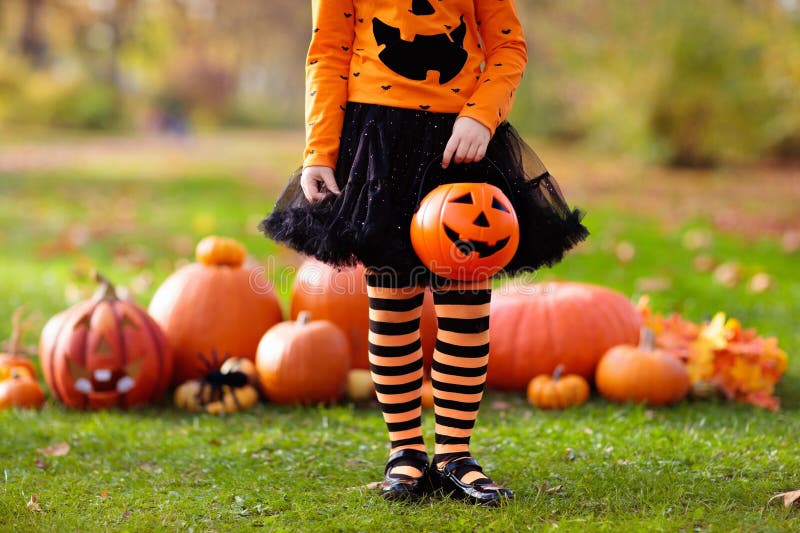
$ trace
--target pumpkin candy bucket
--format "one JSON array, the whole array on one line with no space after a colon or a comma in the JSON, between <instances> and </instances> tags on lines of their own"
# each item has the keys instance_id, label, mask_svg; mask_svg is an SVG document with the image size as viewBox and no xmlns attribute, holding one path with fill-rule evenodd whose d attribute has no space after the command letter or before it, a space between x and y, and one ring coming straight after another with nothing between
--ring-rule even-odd
<instances>
[{"instance_id":1,"label":"pumpkin candy bucket","mask_svg":"<svg viewBox=\"0 0 800 533\"><path fill-rule=\"evenodd\" d=\"M428 164L423 176L418 197L417 208L411 223L411 243L418 257L436 275L451 279L477 281L489 278L503 269L511 260L516 252L520 237L518 220L511 201L499 188L488 183L478 182L447 183L436 187L420 201L428 171L439 158ZM511 193L511 188L505 176L495 164L487 159L490 164L500 175Z\"/></svg>"}]
</instances>

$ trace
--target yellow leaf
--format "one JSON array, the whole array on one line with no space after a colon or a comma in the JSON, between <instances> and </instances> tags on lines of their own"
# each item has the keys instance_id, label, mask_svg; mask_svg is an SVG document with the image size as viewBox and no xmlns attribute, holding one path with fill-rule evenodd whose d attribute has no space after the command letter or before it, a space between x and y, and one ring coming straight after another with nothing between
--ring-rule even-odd
<instances>
[{"instance_id":1,"label":"yellow leaf","mask_svg":"<svg viewBox=\"0 0 800 533\"><path fill-rule=\"evenodd\" d=\"M712 376L714 371L714 351L707 340L701 337L690 345L689 356L686 366L692 384L701 381L706 380Z\"/></svg>"},{"instance_id":2,"label":"yellow leaf","mask_svg":"<svg viewBox=\"0 0 800 533\"><path fill-rule=\"evenodd\" d=\"M729 336L729 331L726 327L725 314L722 312L718 312L707 325L702 328L699 335L701 339L705 340L710 345L711 349L720 350L726 347Z\"/></svg>"}]
</instances>

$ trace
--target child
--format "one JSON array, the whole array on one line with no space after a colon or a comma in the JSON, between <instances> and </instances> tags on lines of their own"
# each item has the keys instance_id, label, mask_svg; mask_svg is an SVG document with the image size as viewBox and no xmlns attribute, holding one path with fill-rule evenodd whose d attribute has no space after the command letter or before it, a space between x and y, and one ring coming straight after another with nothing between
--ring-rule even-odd
<instances>
[{"instance_id":1,"label":"child","mask_svg":"<svg viewBox=\"0 0 800 533\"><path fill-rule=\"evenodd\" d=\"M306 67L306 144L303 167L292 176L262 228L269 237L334 266L365 264L370 308L369 356L373 380L392 444L381 490L386 498L417 498L431 487L478 504L493 505L513 496L512 492L492 482L469 453L469 441L481 401L488 361L491 281L455 281L439 278L422 265L411 247L409 227L419 194L445 182L495 180L498 167L509 181L520 228L520 245L503 274L510 275L558 262L566 251L588 235L579 211L569 209L557 186L536 155L505 120L527 63L527 49L513 0L313 0L313 34ZM432 371L435 405L435 454L430 465L422 437L420 397L423 372L419 328L424 287L431 284L439 327Z\"/></svg>"}]
</instances>

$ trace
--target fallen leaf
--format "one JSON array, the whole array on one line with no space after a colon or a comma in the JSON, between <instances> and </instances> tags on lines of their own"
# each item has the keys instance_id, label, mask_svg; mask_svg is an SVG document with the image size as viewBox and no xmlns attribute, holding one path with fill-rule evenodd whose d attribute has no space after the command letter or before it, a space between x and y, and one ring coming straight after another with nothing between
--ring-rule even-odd
<instances>
[{"instance_id":1,"label":"fallen leaf","mask_svg":"<svg viewBox=\"0 0 800 533\"><path fill-rule=\"evenodd\" d=\"M693 266L696 271L701 272L708 272L714 269L717 265L716 261L712 256L703 254L696 256L693 260Z\"/></svg>"},{"instance_id":2,"label":"fallen leaf","mask_svg":"<svg viewBox=\"0 0 800 533\"><path fill-rule=\"evenodd\" d=\"M37 452L47 456L63 456L68 454L70 450L70 445L65 442L55 444L42 449L36 449Z\"/></svg>"},{"instance_id":3,"label":"fallen leaf","mask_svg":"<svg viewBox=\"0 0 800 533\"><path fill-rule=\"evenodd\" d=\"M546 488L544 492L548 493L549 494L554 494L560 492L563 487L564 486L559 484L553 487Z\"/></svg>"},{"instance_id":4,"label":"fallen leaf","mask_svg":"<svg viewBox=\"0 0 800 533\"><path fill-rule=\"evenodd\" d=\"M373 490L378 489L381 485L382 482L378 481L374 482L371 482L365 485L347 488L346 490L350 491L355 490L360 490L364 489L369 490Z\"/></svg>"},{"instance_id":5,"label":"fallen leaf","mask_svg":"<svg viewBox=\"0 0 800 533\"><path fill-rule=\"evenodd\" d=\"M659 292L671 289L672 285L672 280L668 278L656 276L654 277L643 277L635 280L635 284L638 291L643 292Z\"/></svg>"},{"instance_id":6,"label":"fallen leaf","mask_svg":"<svg viewBox=\"0 0 800 533\"><path fill-rule=\"evenodd\" d=\"M104 489L99 495L100 498L102 499L106 499L110 496L109 495L108 491Z\"/></svg>"},{"instance_id":7,"label":"fallen leaf","mask_svg":"<svg viewBox=\"0 0 800 533\"><path fill-rule=\"evenodd\" d=\"M683 246L689 250L697 250L706 248L712 243L712 236L709 231L700 229L694 229L686 232L683 237Z\"/></svg>"},{"instance_id":8,"label":"fallen leaf","mask_svg":"<svg viewBox=\"0 0 800 533\"><path fill-rule=\"evenodd\" d=\"M713 273L713 277L715 281L724 286L730 288L734 287L740 280L741 276L741 267L737 262L730 261L721 264L714 269Z\"/></svg>"},{"instance_id":9,"label":"fallen leaf","mask_svg":"<svg viewBox=\"0 0 800 533\"><path fill-rule=\"evenodd\" d=\"M27 509L30 511L36 512L40 512L42 511L41 507L38 502L38 495L36 494L32 494L28 503L27 504Z\"/></svg>"},{"instance_id":10,"label":"fallen leaf","mask_svg":"<svg viewBox=\"0 0 800 533\"><path fill-rule=\"evenodd\" d=\"M754 275L750 280L748 287L751 292L756 293L761 293L766 291L770 289L773 284L773 280L771 276L766 273L762 272Z\"/></svg>"},{"instance_id":11,"label":"fallen leaf","mask_svg":"<svg viewBox=\"0 0 800 533\"><path fill-rule=\"evenodd\" d=\"M617 259L622 263L629 263L634 259L636 252L635 246L631 243L627 241L620 241L615 247L614 252Z\"/></svg>"},{"instance_id":12,"label":"fallen leaf","mask_svg":"<svg viewBox=\"0 0 800 533\"><path fill-rule=\"evenodd\" d=\"M800 501L800 490L793 491L787 492L777 494L770 498L769 503L778 498L783 498L784 507L788 508L794 503Z\"/></svg>"},{"instance_id":13,"label":"fallen leaf","mask_svg":"<svg viewBox=\"0 0 800 533\"><path fill-rule=\"evenodd\" d=\"M43 459L41 457L37 457L35 461L35 465L36 467L41 469L45 469L49 467L49 463L48 463Z\"/></svg>"}]
</instances>

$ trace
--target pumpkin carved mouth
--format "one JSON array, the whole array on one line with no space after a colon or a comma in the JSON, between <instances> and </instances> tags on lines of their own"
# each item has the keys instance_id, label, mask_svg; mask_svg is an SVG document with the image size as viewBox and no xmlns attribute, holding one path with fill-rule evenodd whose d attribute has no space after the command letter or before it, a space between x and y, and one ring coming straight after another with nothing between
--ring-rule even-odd
<instances>
[{"instance_id":1,"label":"pumpkin carved mouth","mask_svg":"<svg viewBox=\"0 0 800 533\"><path fill-rule=\"evenodd\" d=\"M114 393L125 394L135 387L140 368L144 358L140 358L121 369L100 368L92 370L83 367L71 360L68 360L69 373L73 380L75 389L83 394L101 394Z\"/></svg>"},{"instance_id":2,"label":"pumpkin carved mouth","mask_svg":"<svg viewBox=\"0 0 800 533\"><path fill-rule=\"evenodd\" d=\"M497 241L495 244L491 245L485 241L481 241L462 239L456 231L444 224L443 225L444 229L447 236L459 250L466 256L475 251L482 258L491 256L504 248L508 243L511 237L506 237Z\"/></svg>"},{"instance_id":3,"label":"pumpkin carved mouth","mask_svg":"<svg viewBox=\"0 0 800 533\"><path fill-rule=\"evenodd\" d=\"M462 46L468 29L462 15L459 26L448 33L442 33L434 35L415 35L413 42L402 39L400 29L385 23L377 18L373 18L373 32L378 45L385 45L385 49L379 53L379 59L392 71L404 77L418 81L425 80L429 71L439 72L439 84L444 85L457 76L467 62L468 54Z\"/></svg>"}]
</instances>

